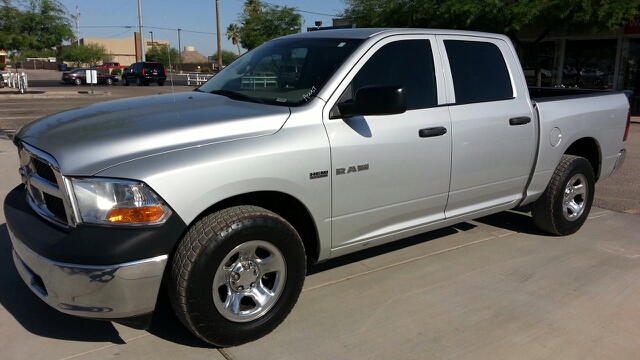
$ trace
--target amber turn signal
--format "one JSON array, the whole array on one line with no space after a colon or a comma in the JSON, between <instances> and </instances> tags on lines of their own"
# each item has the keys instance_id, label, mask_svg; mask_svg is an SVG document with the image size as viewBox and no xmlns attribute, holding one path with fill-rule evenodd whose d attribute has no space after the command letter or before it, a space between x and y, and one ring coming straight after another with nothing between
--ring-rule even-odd
<instances>
[{"instance_id":1,"label":"amber turn signal","mask_svg":"<svg viewBox=\"0 0 640 360\"><path fill-rule=\"evenodd\" d=\"M156 205L152 206L129 208L113 208L109 213L107 218L109 222L114 223L151 223L159 221L163 217L164 213L163 209L160 206Z\"/></svg>"}]
</instances>

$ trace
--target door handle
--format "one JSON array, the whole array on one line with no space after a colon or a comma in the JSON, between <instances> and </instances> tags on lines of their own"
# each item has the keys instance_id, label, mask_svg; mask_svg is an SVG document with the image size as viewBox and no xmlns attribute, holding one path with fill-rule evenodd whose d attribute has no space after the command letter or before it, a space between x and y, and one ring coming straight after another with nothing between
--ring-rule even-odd
<instances>
[{"instance_id":1,"label":"door handle","mask_svg":"<svg viewBox=\"0 0 640 360\"><path fill-rule=\"evenodd\" d=\"M421 129L419 131L419 137L423 138L439 136L445 135L447 133L447 129L444 127L433 127L429 128Z\"/></svg>"},{"instance_id":2,"label":"door handle","mask_svg":"<svg viewBox=\"0 0 640 360\"><path fill-rule=\"evenodd\" d=\"M526 117L518 117L509 119L509 123L512 127L513 126L528 124L530 121L531 123L531 119L532 118L524 116Z\"/></svg>"}]
</instances>

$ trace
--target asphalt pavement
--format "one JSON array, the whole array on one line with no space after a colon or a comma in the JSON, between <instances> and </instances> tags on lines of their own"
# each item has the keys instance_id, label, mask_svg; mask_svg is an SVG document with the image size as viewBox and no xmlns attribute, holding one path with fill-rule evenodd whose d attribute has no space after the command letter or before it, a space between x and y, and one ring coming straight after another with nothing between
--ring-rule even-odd
<instances>
[{"instance_id":1,"label":"asphalt pavement","mask_svg":"<svg viewBox=\"0 0 640 360\"><path fill-rule=\"evenodd\" d=\"M0 213L0 358L4 359L256 359L636 359L640 358L640 219L637 215L612 211L595 207L582 229L570 237L553 237L541 233L534 227L527 209L504 212L332 260L311 268L298 304L282 325L266 337L242 346L224 349L211 348L190 334L173 314L165 298L161 296L151 328L147 331L135 330L114 323L80 319L60 313L44 304L23 283L13 265L10 242L3 213ZM0 200L19 183L17 153L9 138L0 130Z\"/></svg>"}]
</instances>

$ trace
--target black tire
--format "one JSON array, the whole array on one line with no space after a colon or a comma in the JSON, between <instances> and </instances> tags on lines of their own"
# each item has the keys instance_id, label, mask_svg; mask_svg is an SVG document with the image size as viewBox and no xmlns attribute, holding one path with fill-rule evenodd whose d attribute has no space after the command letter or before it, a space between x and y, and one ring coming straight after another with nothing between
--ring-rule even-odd
<instances>
[{"instance_id":1,"label":"black tire","mask_svg":"<svg viewBox=\"0 0 640 360\"><path fill-rule=\"evenodd\" d=\"M164 86L164 81L158 81L157 84L159 86Z\"/></svg>"},{"instance_id":2,"label":"black tire","mask_svg":"<svg viewBox=\"0 0 640 360\"><path fill-rule=\"evenodd\" d=\"M294 306L301 292L305 277L306 261L304 246L296 230L281 217L263 208L252 206L239 206L226 209L207 216L193 224L179 244L172 262L169 295L175 312L188 329L205 342L222 347L235 346L263 337L282 323ZM264 304L251 295L261 293ZM239 308L233 308L234 299ZM245 254L244 258L239 257L240 252Z\"/></svg>"},{"instance_id":3,"label":"black tire","mask_svg":"<svg viewBox=\"0 0 640 360\"><path fill-rule=\"evenodd\" d=\"M141 79L140 78L136 78L136 85L139 86L143 86L143 83Z\"/></svg>"},{"instance_id":4,"label":"black tire","mask_svg":"<svg viewBox=\"0 0 640 360\"><path fill-rule=\"evenodd\" d=\"M105 81L106 85L112 85L113 83L113 79L109 78L108 77Z\"/></svg>"},{"instance_id":5,"label":"black tire","mask_svg":"<svg viewBox=\"0 0 640 360\"><path fill-rule=\"evenodd\" d=\"M126 78L123 77L122 80L122 82L121 82L123 86L129 86L129 83Z\"/></svg>"},{"instance_id":6,"label":"black tire","mask_svg":"<svg viewBox=\"0 0 640 360\"><path fill-rule=\"evenodd\" d=\"M588 217L594 196L595 184L595 178L592 166L585 158L571 155L563 155L546 189L539 199L532 205L532 215L535 225L542 230L557 235L563 236L572 234L579 230Z\"/></svg>"},{"instance_id":7,"label":"black tire","mask_svg":"<svg viewBox=\"0 0 640 360\"><path fill-rule=\"evenodd\" d=\"M76 85L80 85L82 84L82 80L79 78L75 78L74 80L74 84Z\"/></svg>"}]
</instances>

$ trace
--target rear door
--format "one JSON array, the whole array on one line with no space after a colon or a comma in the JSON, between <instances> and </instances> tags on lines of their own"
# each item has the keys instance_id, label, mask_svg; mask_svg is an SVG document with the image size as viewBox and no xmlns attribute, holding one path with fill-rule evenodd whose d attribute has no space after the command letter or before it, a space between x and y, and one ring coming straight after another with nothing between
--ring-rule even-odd
<instances>
[{"instance_id":1,"label":"rear door","mask_svg":"<svg viewBox=\"0 0 640 360\"><path fill-rule=\"evenodd\" d=\"M401 85L405 87L408 109L404 114L384 116L358 116L346 119L329 119L329 111L325 111L324 120L331 147L332 173L332 246L333 250L371 241L380 243L406 236L426 225L443 219L449 185L451 146L450 120L444 97L442 72L436 72L443 67L436 51L435 36L391 36L378 42L360 60L347 76L333 97L329 99L327 109L331 109L338 102L351 100L359 88L370 85ZM444 131L421 131L425 129L440 129Z\"/></svg>"},{"instance_id":2,"label":"rear door","mask_svg":"<svg viewBox=\"0 0 640 360\"><path fill-rule=\"evenodd\" d=\"M438 36L438 44L443 57L443 65L447 75L446 80L452 126L452 155L451 184L448 203L446 209L446 217L450 218L490 208L515 206L521 197L532 169L537 143L536 130L526 86L519 71L519 64L506 39L500 38L490 39L468 36Z\"/></svg>"}]
</instances>

